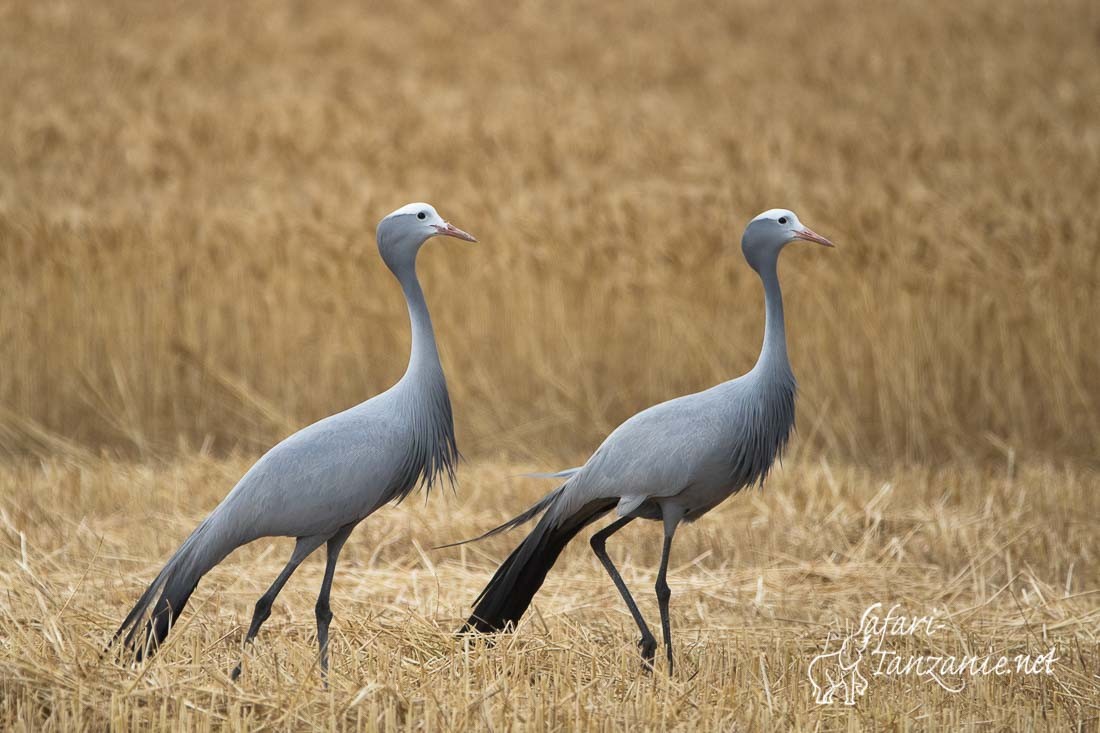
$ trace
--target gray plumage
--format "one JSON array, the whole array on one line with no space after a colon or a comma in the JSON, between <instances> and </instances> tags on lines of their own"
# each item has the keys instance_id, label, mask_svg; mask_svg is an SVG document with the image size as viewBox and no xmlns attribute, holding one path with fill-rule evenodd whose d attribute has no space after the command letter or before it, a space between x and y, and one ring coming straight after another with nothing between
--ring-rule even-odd
<instances>
[{"instance_id":1,"label":"gray plumage","mask_svg":"<svg viewBox=\"0 0 1100 733\"><path fill-rule=\"evenodd\" d=\"M177 551L135 605L114 636L141 657L152 653L163 641L202 576L236 548L264 536L288 536L298 538L290 562L257 604L246 640L251 641L270 612L271 604L300 562L323 543L329 545L326 572L316 609L322 671L327 668L326 644L330 612L328 598L337 557L353 527L387 502L400 501L419 485L428 491L439 481L453 481L458 452L455 441L451 407L428 310L414 265L421 245L437 234L475 241L473 237L445 222L429 204L409 204L385 217L378 225L377 244L383 260L402 286L410 316L412 343L407 371L393 387L363 403L304 428L276 445L255 463Z\"/></svg>"},{"instance_id":2,"label":"gray plumage","mask_svg":"<svg viewBox=\"0 0 1100 733\"><path fill-rule=\"evenodd\" d=\"M485 537L511 528L542 514L538 524L500 568L478 598L463 631L496 632L517 623L564 546L584 527L615 508L619 519L593 536L592 547L614 581L642 633L641 650L647 666L652 662L657 644L604 548L605 539L635 518L662 520L666 536L657 585L668 663L673 665L668 609L669 592L665 576L673 534L680 522L695 520L744 487L762 483L787 444L795 423L796 384L788 359L781 292L776 269L780 252L790 241L801 239L831 246L828 241L803 226L791 211L775 209L762 214L749 223L742 238L742 254L763 281L766 321L762 350L754 367L747 374L704 391L658 404L633 416L613 431L582 467L544 476L566 478L563 484L519 516L481 536Z\"/></svg>"}]
</instances>

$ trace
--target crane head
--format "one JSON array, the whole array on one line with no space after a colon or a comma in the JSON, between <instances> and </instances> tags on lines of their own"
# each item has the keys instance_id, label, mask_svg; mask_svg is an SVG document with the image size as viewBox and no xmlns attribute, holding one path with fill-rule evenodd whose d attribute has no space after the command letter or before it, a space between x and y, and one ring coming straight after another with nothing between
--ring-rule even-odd
<instances>
[{"instance_id":1,"label":"crane head","mask_svg":"<svg viewBox=\"0 0 1100 733\"><path fill-rule=\"evenodd\" d=\"M377 230L377 244L384 261L393 270L400 266L411 265L420 247L429 239L436 236L447 236L470 242L477 242L475 237L444 220L431 205L424 203L410 203L390 213L380 221Z\"/></svg>"},{"instance_id":2,"label":"crane head","mask_svg":"<svg viewBox=\"0 0 1100 733\"><path fill-rule=\"evenodd\" d=\"M770 209L755 217L747 226L742 238L742 251L750 266L759 271L761 265L768 259L775 259L784 246L794 241L807 241L829 247L835 246L831 241L803 225L794 212L786 209Z\"/></svg>"}]
</instances>

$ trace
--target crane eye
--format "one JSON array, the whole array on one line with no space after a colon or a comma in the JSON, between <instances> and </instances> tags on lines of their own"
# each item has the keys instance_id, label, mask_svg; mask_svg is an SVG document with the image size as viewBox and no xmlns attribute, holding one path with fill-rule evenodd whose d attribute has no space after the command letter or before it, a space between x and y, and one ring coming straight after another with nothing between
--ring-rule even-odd
<instances>
[{"instance_id":1,"label":"crane eye","mask_svg":"<svg viewBox=\"0 0 1100 733\"><path fill-rule=\"evenodd\" d=\"M427 218L427 216L426 212L422 211L417 214L417 218L420 220L423 220Z\"/></svg>"},{"instance_id":2,"label":"crane eye","mask_svg":"<svg viewBox=\"0 0 1100 733\"><path fill-rule=\"evenodd\" d=\"M786 216L778 218L778 222L781 224L787 224L788 220Z\"/></svg>"}]
</instances>

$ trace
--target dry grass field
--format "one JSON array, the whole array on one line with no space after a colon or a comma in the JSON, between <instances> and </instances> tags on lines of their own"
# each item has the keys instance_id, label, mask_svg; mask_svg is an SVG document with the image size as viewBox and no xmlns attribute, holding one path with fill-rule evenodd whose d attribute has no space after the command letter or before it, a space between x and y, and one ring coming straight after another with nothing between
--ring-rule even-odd
<instances>
[{"instance_id":1,"label":"dry grass field","mask_svg":"<svg viewBox=\"0 0 1100 733\"><path fill-rule=\"evenodd\" d=\"M143 668L100 660L101 646L159 565L250 461L195 457L159 466L115 463L25 465L0 472L0 482L14 491L0 500L0 720L11 730L122 728L508 730L696 729L701 730L1096 730L1100 706L1100 575L1094 521L1100 510L1100 475L1051 466L1005 471L898 469L887 484L867 470L807 462L787 466L765 490L738 497L678 535L670 578L679 665L674 675L641 673L633 623L585 541L568 548L516 635L489 650L453 637L476 591L519 537L510 535L463 548L432 552L431 545L481 531L539 494L539 482L509 478L527 466L469 465L460 492L382 510L353 534L335 582L331 687L323 689L316 665L313 604L324 566L318 558L305 563L280 598L237 685L228 681L253 605L290 554L290 540L261 541L238 553L204 580L169 646ZM1055 675L974 677L956 694L912 678L870 678L867 692L855 707L816 705L805 668L829 638L876 600L899 604L911 615L941 612L945 630L890 641L899 654L1040 654L1056 648ZM657 619L653 588L660 543L657 526L631 526L609 544L648 617Z\"/></svg>"},{"instance_id":2,"label":"dry grass field","mask_svg":"<svg viewBox=\"0 0 1100 733\"><path fill-rule=\"evenodd\" d=\"M707 2L645 4L447 0L420 7L394 2L0 2L0 728L640 729L1097 729L1100 725L1100 327L1100 5L1093 2ZM678 537L670 580L682 662L674 677L639 673L630 619L583 541L568 551L517 635L490 649L467 647L449 634L517 535L436 553L431 545L475 533L525 506L547 487L513 474L576 464L620 421L646 405L726 380L751 367L762 337L761 288L737 246L746 219L771 206L788 206L840 248L790 248L781 264L792 362L800 383L799 432L786 464L763 491L737 497ZM99 648L160 564L261 451L293 429L387 388L404 370L409 330L400 291L374 251L374 223L410 200L428 200L482 243L433 242L419 260L451 389L463 464L458 491L384 510L354 534L336 582L332 688L323 690L314 665L312 605L322 566L311 559L288 586L238 686L227 680L251 606L290 552L285 541L261 542L238 553L203 582L169 649L142 669L99 659ZM1056 675L975 678L958 694L919 681L875 679L856 707L815 705L805 669L827 640L873 601L896 602L912 614L938 613L947 628L933 637L895 640L906 653L1039 653L1057 647ZM656 527L632 527L611 545L651 617Z\"/></svg>"}]
</instances>

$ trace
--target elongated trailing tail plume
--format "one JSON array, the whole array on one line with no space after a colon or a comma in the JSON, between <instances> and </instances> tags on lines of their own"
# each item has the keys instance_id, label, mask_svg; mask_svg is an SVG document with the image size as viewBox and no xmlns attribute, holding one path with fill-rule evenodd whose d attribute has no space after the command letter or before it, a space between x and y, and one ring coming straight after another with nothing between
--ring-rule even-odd
<instances>
[{"instance_id":1,"label":"elongated trailing tail plume","mask_svg":"<svg viewBox=\"0 0 1100 733\"><path fill-rule=\"evenodd\" d=\"M488 536L523 523L541 511L546 511L531 532L501 565L476 600L474 609L459 633L477 632L488 633L503 631L516 625L526 610L565 546L585 527L614 508L616 500L604 500L592 502L570 517L563 518L555 516L552 506L564 490L563 486L514 519L482 536Z\"/></svg>"},{"instance_id":2,"label":"elongated trailing tail plume","mask_svg":"<svg viewBox=\"0 0 1100 733\"><path fill-rule=\"evenodd\" d=\"M558 497L562 493L564 485L545 496L525 511L502 524L476 537L439 546L433 547L433 550L445 549L479 541L514 528L529 521L544 512Z\"/></svg>"},{"instance_id":3,"label":"elongated trailing tail plume","mask_svg":"<svg viewBox=\"0 0 1100 733\"><path fill-rule=\"evenodd\" d=\"M173 555L136 603L114 635L111 646L121 641L125 648L133 650L137 661L152 656L166 637L183 610L202 576L223 560L237 543L226 545L221 542L217 531L215 517L211 516L196 529Z\"/></svg>"}]
</instances>

